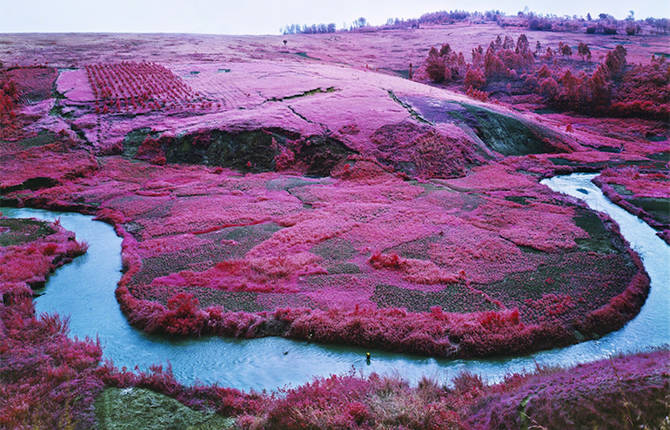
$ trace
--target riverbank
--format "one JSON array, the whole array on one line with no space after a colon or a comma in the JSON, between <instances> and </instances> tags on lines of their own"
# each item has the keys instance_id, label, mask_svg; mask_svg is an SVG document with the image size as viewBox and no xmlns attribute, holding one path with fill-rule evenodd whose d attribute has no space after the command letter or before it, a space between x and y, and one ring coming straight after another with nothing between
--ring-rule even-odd
<instances>
[{"instance_id":1,"label":"riverbank","mask_svg":"<svg viewBox=\"0 0 670 430\"><path fill-rule=\"evenodd\" d=\"M547 366L575 364L605 358L609 351L632 352L668 343L666 333L655 328L669 324L663 308L670 301L663 284L668 275L663 263L667 248L648 227L642 229L637 219L608 202L590 180L594 175L578 175L558 177L543 182L555 190L586 199L592 209L607 211L617 223L622 233L639 253L648 268L652 286L651 297L642 312L622 330L595 341L586 342L567 348L538 353L522 358L456 361L388 353L380 350L371 350L374 360L365 365L363 349L329 346L274 338L240 341L232 339L208 338L180 341L160 336L148 336L129 325L112 296L121 275L120 240L110 226L84 215L28 209L4 209L5 213L13 217L37 217L45 219L59 219L60 223L84 238L91 245L84 262L63 268L50 278L49 287L36 302L38 312L65 313L70 315L71 333L81 338L98 336L102 343L105 358L112 359L117 365L132 368L137 365L146 371L154 364L171 362L177 380L185 384L203 382L241 389L272 390L287 384L294 386L309 382L316 374L325 377L333 373L343 373L354 367L368 374L374 372L388 376L401 367L405 379L414 384L427 374L439 378L452 378L464 370L481 375L489 382L499 382L506 374L531 372L537 363ZM216 365L222 362L222 357L228 357L223 367Z\"/></svg>"},{"instance_id":2,"label":"riverbank","mask_svg":"<svg viewBox=\"0 0 670 430\"><path fill-rule=\"evenodd\" d=\"M331 176L318 179L292 174L270 172L242 175L233 171L181 165L160 166L129 161L120 157L102 157L96 172L52 186L6 192L3 201L56 209L65 208L95 214L111 223L123 238L124 274L115 295L131 324L149 333L187 336L216 335L243 338L274 336L452 358L466 358L525 353L594 338L621 326L638 311L649 284L640 263L610 222L553 193L533 179L495 162L472 170L465 178L406 181L370 160L352 160ZM609 308L610 300L626 291L637 291L626 300L628 308ZM43 157L63 146L41 147Z\"/></svg>"},{"instance_id":3,"label":"riverbank","mask_svg":"<svg viewBox=\"0 0 670 430\"><path fill-rule=\"evenodd\" d=\"M530 423L552 427L578 422L610 423L632 428L642 424L654 427L667 422L669 376L666 365L670 354L667 350L614 358L580 366L575 369L543 369L533 375L507 377L503 383L486 386L478 376L463 374L448 387L427 379L412 387L397 377L343 375L317 379L310 384L272 394L243 392L214 386L185 387L176 381L170 371L155 366L149 373L120 371L108 363L100 365L102 351L98 343L68 338L67 322L54 315L35 317L31 296L3 281L1 285L3 297L0 313L2 344L0 354L1 400L0 424L9 428L34 428L40 426L64 428L120 428L132 422L165 428L176 423L192 425L198 428L214 425L239 428L304 428L309 425L324 428L394 428L401 424L407 428L488 428L492 425L517 427ZM32 221L11 220L0 233L2 240L14 237L27 226L36 231L21 243L2 247L3 257L11 257L30 249L36 259L40 254L50 263L31 273L30 279L45 276L56 264L58 257L83 248L60 226ZM120 418L112 406L116 402L122 402L128 413ZM162 409L146 408L147 403L164 405ZM572 401L575 392L579 392L579 402Z\"/></svg>"},{"instance_id":4,"label":"riverbank","mask_svg":"<svg viewBox=\"0 0 670 430\"><path fill-rule=\"evenodd\" d=\"M529 422L561 425L572 421L605 423L620 420L631 426L639 424L656 425L666 419L668 382L667 364L668 352L662 351L615 358L580 365L575 369L544 368L539 373L523 376L508 376L499 384L487 385L477 376L460 375L453 379L453 388L442 387L439 382L422 378L415 387L396 377L371 375L365 378L353 374L316 380L306 385L268 396L203 386L184 387L175 380L171 372L155 366L149 373L133 374L119 371L108 365L97 367L101 354L100 346L68 340L65 325L56 317L32 321L30 330L23 322L19 340L25 344L19 351L34 355L36 351L25 346L35 343L47 360L27 365L36 379L33 384L43 394L55 395L62 401L62 384L79 387L78 401L56 415L47 416L36 406L31 407L31 419L10 407L6 415L6 422L25 420L34 423L92 420L91 404L102 392L105 404L122 395L133 413L148 423L174 417L173 413L149 413L143 405L149 400L171 403L169 399L157 400L156 395L141 389L130 396L134 386L148 388L167 395L195 408L181 411L184 422L207 423L216 422L241 428L260 428L264 427L301 428L311 425L330 427L344 425L352 428L389 427L402 423L409 428L448 427L488 428L493 425L519 426ZM589 196L588 204L601 210L615 208L611 214L619 223L625 236L630 237L646 263L652 265L652 280L664 275L657 273L664 263L652 261L663 257L657 250L649 247L649 237L660 241L649 227L647 232L629 231L641 228L634 222L626 221L627 213L597 196L599 190L590 183L591 175L576 176L582 180L571 183L564 178L555 178L548 182L551 187L579 197ZM634 330L651 331L642 327L634 328L641 320L654 324L660 323L643 313L619 333L609 337L633 337ZM96 409L97 423L109 423L110 409L100 405ZM13 320L6 318L18 301L9 299L10 306L3 307L5 326L16 324L16 312ZM567 386L566 377L575 385L561 393L537 388L551 386ZM566 407L574 390L581 392L579 408ZM594 347L600 351L617 350L605 338ZM654 307L663 314L663 298L656 298L646 306ZM11 393L11 399L29 399L32 393ZM8 364L22 362L15 352L6 357ZM582 378L573 379L575 370L587 375L588 383ZM62 234L56 238L72 244L71 235ZM79 214L63 214L66 225ZM557 354L555 361L564 363L570 360ZM18 236L12 231L3 231L9 238ZM638 399L632 407L628 399L631 395ZM587 342L572 348L577 350L594 342ZM620 403L627 408L605 408ZM105 387L117 387L125 389L117 392ZM541 355L531 360L544 362ZM29 309L23 299L22 310ZM45 227L38 231L49 233L49 229ZM523 413L518 413L519 404L523 406ZM56 350L66 354L53 356ZM45 216L41 210L32 213ZM93 242L93 254L98 252ZM18 389L10 384L8 390ZM223 415L212 415L214 410Z\"/></svg>"}]
</instances>

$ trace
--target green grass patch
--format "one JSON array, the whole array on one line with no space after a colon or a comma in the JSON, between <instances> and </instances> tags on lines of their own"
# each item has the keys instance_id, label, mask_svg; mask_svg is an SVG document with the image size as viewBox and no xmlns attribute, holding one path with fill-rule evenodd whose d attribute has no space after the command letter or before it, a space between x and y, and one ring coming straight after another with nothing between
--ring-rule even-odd
<instances>
[{"instance_id":1,"label":"green grass patch","mask_svg":"<svg viewBox=\"0 0 670 430\"><path fill-rule=\"evenodd\" d=\"M358 253L349 241L336 237L335 237L319 243L310 249L310 252L320 256L329 261L345 261L350 259Z\"/></svg>"},{"instance_id":2,"label":"green grass patch","mask_svg":"<svg viewBox=\"0 0 670 430\"><path fill-rule=\"evenodd\" d=\"M462 103L465 112L458 114L458 112L449 112L458 120L464 121L490 149L504 155L524 155L538 153L557 152L554 148L547 144L547 140L560 140L556 134L535 124L481 107Z\"/></svg>"},{"instance_id":3,"label":"green grass patch","mask_svg":"<svg viewBox=\"0 0 670 430\"><path fill-rule=\"evenodd\" d=\"M656 220L664 224L670 224L670 199L664 198L641 197L637 198L632 198L628 199L632 204L643 209L643 210L649 214Z\"/></svg>"},{"instance_id":4,"label":"green grass patch","mask_svg":"<svg viewBox=\"0 0 670 430\"><path fill-rule=\"evenodd\" d=\"M593 251L601 253L609 253L618 252L614 245L614 234L605 228L602 220L593 212L589 210L578 208L574 218L575 224L589 234L589 238L579 238L575 240L581 250L588 251Z\"/></svg>"},{"instance_id":5,"label":"green grass patch","mask_svg":"<svg viewBox=\"0 0 670 430\"><path fill-rule=\"evenodd\" d=\"M34 241L40 238L53 234L56 231L46 222L28 219L0 219L0 246L9 246L18 245Z\"/></svg>"},{"instance_id":6,"label":"green grass patch","mask_svg":"<svg viewBox=\"0 0 670 430\"><path fill-rule=\"evenodd\" d=\"M323 93L332 93L338 90L332 86L325 89L321 88L321 87L309 90L296 94L279 98L275 97L265 100L268 101L277 102L299 98L313 95Z\"/></svg>"},{"instance_id":7,"label":"green grass patch","mask_svg":"<svg viewBox=\"0 0 670 430\"><path fill-rule=\"evenodd\" d=\"M406 109L411 116L418 121L424 123L431 124L431 122L427 120L419 113L409 104L401 100L395 94L392 90L387 90L388 93L391 99L402 106L402 107Z\"/></svg>"},{"instance_id":8,"label":"green grass patch","mask_svg":"<svg viewBox=\"0 0 670 430\"><path fill-rule=\"evenodd\" d=\"M215 430L232 428L235 422L234 418L226 418L211 412L203 412L194 410L167 396L143 388L106 388L96 400L95 405L95 410L100 430L133 430L137 429L152 430L175 430L179 429L190 430Z\"/></svg>"},{"instance_id":9,"label":"green grass patch","mask_svg":"<svg viewBox=\"0 0 670 430\"><path fill-rule=\"evenodd\" d=\"M447 286L442 290L437 292L426 292L404 288L386 284L378 284L375 288L374 294L371 297L371 301L377 303L379 307L383 308L388 307L402 307L412 312L428 312L432 306L440 306L445 312L469 312L476 311L497 310L497 307L480 296L475 294L466 287L462 285L454 284Z\"/></svg>"}]
</instances>

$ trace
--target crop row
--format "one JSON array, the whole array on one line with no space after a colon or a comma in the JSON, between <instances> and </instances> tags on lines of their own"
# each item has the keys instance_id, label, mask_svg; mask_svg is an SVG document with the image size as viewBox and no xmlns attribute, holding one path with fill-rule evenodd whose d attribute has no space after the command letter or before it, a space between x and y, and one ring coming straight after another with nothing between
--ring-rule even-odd
<instances>
[{"instance_id":1,"label":"crop row","mask_svg":"<svg viewBox=\"0 0 670 430\"><path fill-rule=\"evenodd\" d=\"M215 107L220 108L221 104L207 100L198 92L193 91L181 78L162 65L149 62L123 62L112 64L102 64L86 65L85 70L96 102L95 107L96 113L125 112L145 112L155 110L195 109L209 109Z\"/></svg>"}]
</instances>

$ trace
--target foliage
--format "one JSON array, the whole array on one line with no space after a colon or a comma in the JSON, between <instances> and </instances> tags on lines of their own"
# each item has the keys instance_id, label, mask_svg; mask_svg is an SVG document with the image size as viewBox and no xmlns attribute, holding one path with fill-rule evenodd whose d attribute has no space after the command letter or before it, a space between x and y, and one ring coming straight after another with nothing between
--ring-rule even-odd
<instances>
[{"instance_id":1,"label":"foliage","mask_svg":"<svg viewBox=\"0 0 670 430\"><path fill-rule=\"evenodd\" d=\"M281 29L281 33L285 35L294 34L313 34L334 33L336 30L336 26L333 22L328 24L317 24L307 25L293 24L285 26Z\"/></svg>"},{"instance_id":2,"label":"foliage","mask_svg":"<svg viewBox=\"0 0 670 430\"><path fill-rule=\"evenodd\" d=\"M464 91L474 98L485 99L484 94L470 89L485 91L501 82L508 82L507 94L541 94L548 105L564 110L571 110L592 115L635 116L652 119L665 119L670 113L670 94L668 90L668 80L670 76L670 67L663 57L653 57L648 65L627 66L625 49L621 44L608 52L602 64L595 65L590 71L571 65L572 48L560 41L556 52L563 58L559 64L551 47L547 47L544 55L538 59L537 54L530 51L527 37L521 34L515 43L509 36L499 37L490 43L486 51L480 46L472 50L472 61L469 65L445 43L440 51L432 47L423 66L427 77L436 83L462 82ZM591 61L592 56L588 44L580 42L576 50L583 61ZM562 63L569 67L561 67Z\"/></svg>"},{"instance_id":3,"label":"foliage","mask_svg":"<svg viewBox=\"0 0 670 430\"><path fill-rule=\"evenodd\" d=\"M484 394L472 408L466 425L472 429L533 427L542 428L558 428L575 426L592 427L606 427L627 429L642 428L661 428L666 419L669 402L670 379L666 369L662 371L663 361L667 360L668 351L653 352L602 360L568 369L553 369L539 368L535 375L524 376L512 375L496 388L488 387L486 391L498 393Z\"/></svg>"},{"instance_id":4,"label":"foliage","mask_svg":"<svg viewBox=\"0 0 670 430\"><path fill-rule=\"evenodd\" d=\"M428 58L426 61L426 71L433 82L448 82L462 80L465 74L465 60L462 53L457 54L453 52L448 44L444 44L438 52L434 47L430 50Z\"/></svg>"},{"instance_id":5,"label":"foliage","mask_svg":"<svg viewBox=\"0 0 670 430\"><path fill-rule=\"evenodd\" d=\"M101 355L100 345L90 340L78 341L67 338L67 321L55 315L45 315L35 318L32 302L32 291L26 284L34 285L43 283L46 275L54 268L85 252L86 246L75 241L73 235L56 224L52 224L30 242L0 248L0 295L3 299L0 308L0 427L17 429L46 427L73 428L93 427L92 402L102 386L94 374Z\"/></svg>"},{"instance_id":6,"label":"foliage","mask_svg":"<svg viewBox=\"0 0 670 430\"><path fill-rule=\"evenodd\" d=\"M0 138L6 138L14 132L17 126L16 119L18 106L17 105L19 95L14 81L3 76L1 69L0 72Z\"/></svg>"}]
</instances>

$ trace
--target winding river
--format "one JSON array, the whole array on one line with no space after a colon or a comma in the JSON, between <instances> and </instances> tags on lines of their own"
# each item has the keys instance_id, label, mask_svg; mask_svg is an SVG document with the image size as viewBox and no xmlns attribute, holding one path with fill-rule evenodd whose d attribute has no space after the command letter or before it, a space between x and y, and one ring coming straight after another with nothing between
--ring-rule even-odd
<instances>
[{"instance_id":1,"label":"winding river","mask_svg":"<svg viewBox=\"0 0 670 430\"><path fill-rule=\"evenodd\" d=\"M208 337L197 339L178 339L146 334L131 327L120 310L113 293L121 274L121 241L111 226L85 215L33 209L0 208L1 213L9 217L31 217L47 220L59 218L63 227L76 233L77 238L90 244L85 255L62 267L49 277L44 294L34 300L37 312L57 313L70 316L70 336L99 338L103 349L104 358L109 358L119 367L147 369L149 365L171 363L176 378L185 385L198 382L244 389L271 390L287 385L296 386L310 381L316 376L344 373L353 369L365 375L371 372L401 375L411 382L416 382L424 375L445 381L465 370L479 374L489 382L499 381L505 374L535 370L536 364L566 366L606 358L614 354L642 351L670 343L670 249L647 224L609 201L591 181L595 174L574 174L567 176L558 176L541 182L553 190L573 196L586 202L592 209L605 212L619 224L622 234L640 255L651 278L651 292L640 313L622 329L595 340L520 357L479 360L445 360L372 350L372 361L367 365L363 348L322 345L274 337L248 340Z\"/></svg>"}]
</instances>

